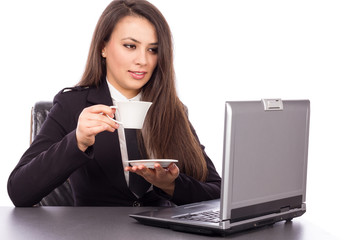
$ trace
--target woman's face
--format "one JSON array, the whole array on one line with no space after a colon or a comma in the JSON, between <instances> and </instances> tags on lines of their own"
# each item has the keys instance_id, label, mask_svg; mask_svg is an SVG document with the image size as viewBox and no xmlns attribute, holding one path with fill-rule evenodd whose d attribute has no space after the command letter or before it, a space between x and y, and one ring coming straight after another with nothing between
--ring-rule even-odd
<instances>
[{"instance_id":1,"label":"woman's face","mask_svg":"<svg viewBox=\"0 0 360 240\"><path fill-rule=\"evenodd\" d=\"M148 82L157 64L157 55L158 41L156 32L154 26L145 18L133 16L126 16L117 23L108 41L102 51L102 56L106 58L107 78L110 83L127 98L131 98L135 96L140 92L142 87Z\"/></svg>"}]
</instances>

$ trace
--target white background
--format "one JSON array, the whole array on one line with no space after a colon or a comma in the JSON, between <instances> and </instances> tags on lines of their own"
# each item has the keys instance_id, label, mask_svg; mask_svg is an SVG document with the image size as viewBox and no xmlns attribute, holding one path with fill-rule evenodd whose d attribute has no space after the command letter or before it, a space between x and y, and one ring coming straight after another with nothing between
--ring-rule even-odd
<instances>
[{"instance_id":1,"label":"white background","mask_svg":"<svg viewBox=\"0 0 360 240\"><path fill-rule=\"evenodd\" d=\"M184 0L180 1L152 0L167 19L173 33L178 94L188 107L191 120L208 153L221 173L224 106L224 100L258 100L262 98L311 99L311 120L308 175L307 213L303 216L321 228L343 239L355 238L359 212L359 135L359 87L354 85L360 78L360 2L347 0L318 0L284 1L250 0L243 1L227 0ZM82 75L92 34L99 16L110 1L86 0L43 1L39 0L28 1L24 0L10 1L0 0L0 77L1 81L0 104L0 145L1 149L0 170L0 206L12 206L6 190L7 178L29 144L30 120L30 109L35 102L41 100L52 100L54 95L64 87L76 85Z\"/></svg>"}]
</instances>

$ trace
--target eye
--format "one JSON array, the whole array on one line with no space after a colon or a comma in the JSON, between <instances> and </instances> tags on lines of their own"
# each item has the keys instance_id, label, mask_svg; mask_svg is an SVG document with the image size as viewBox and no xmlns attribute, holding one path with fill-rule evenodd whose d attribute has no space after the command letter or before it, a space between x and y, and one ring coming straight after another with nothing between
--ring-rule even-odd
<instances>
[{"instance_id":1,"label":"eye","mask_svg":"<svg viewBox=\"0 0 360 240\"><path fill-rule=\"evenodd\" d=\"M133 44L123 44L124 47L130 49L134 49L137 47Z\"/></svg>"},{"instance_id":2,"label":"eye","mask_svg":"<svg viewBox=\"0 0 360 240\"><path fill-rule=\"evenodd\" d=\"M154 48L149 48L148 51L155 54L158 52L158 48L156 47Z\"/></svg>"}]
</instances>

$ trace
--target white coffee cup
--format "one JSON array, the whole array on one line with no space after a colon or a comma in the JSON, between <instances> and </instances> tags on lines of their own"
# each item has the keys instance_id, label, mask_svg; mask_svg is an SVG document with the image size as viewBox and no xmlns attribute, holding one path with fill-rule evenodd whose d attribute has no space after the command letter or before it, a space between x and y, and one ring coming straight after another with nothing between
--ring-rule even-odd
<instances>
[{"instance_id":1,"label":"white coffee cup","mask_svg":"<svg viewBox=\"0 0 360 240\"><path fill-rule=\"evenodd\" d=\"M115 106L111 106L111 108L116 108L119 114L119 119L117 120L110 118L111 119L116 122L120 124L125 128L137 129L141 129L143 126L144 121L147 113L152 103L153 102L137 101L117 101L116 103L115 101Z\"/></svg>"}]
</instances>

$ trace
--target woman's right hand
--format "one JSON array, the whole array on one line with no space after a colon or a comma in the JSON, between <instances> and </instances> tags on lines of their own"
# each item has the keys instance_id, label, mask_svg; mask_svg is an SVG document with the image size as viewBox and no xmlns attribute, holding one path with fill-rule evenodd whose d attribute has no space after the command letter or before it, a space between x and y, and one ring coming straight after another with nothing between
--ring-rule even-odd
<instances>
[{"instance_id":1,"label":"woman's right hand","mask_svg":"<svg viewBox=\"0 0 360 240\"><path fill-rule=\"evenodd\" d=\"M104 105L95 105L86 108L82 111L79 117L76 130L77 145L81 151L85 152L88 147L92 146L95 142L95 136L99 133L105 131L114 132L120 125L110 119L105 115L107 115L113 119L116 109L113 109L108 106Z\"/></svg>"}]
</instances>

